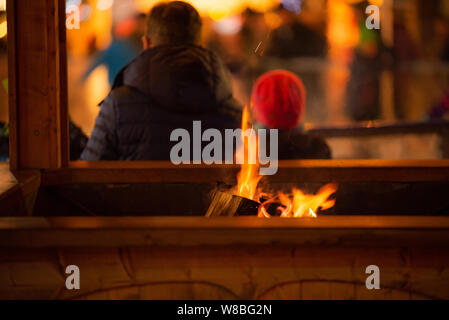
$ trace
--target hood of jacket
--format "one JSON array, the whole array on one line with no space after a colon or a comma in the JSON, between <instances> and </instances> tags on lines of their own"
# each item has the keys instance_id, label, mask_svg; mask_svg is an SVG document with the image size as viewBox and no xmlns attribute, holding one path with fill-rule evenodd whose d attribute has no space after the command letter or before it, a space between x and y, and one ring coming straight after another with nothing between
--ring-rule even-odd
<instances>
[{"instance_id":1,"label":"hood of jacket","mask_svg":"<svg viewBox=\"0 0 449 320\"><path fill-rule=\"evenodd\" d=\"M218 109L226 102L232 99L232 86L229 72L220 58L213 52L201 47L193 45L163 45L146 50L130 62L116 77L113 88L125 85L135 88L146 96L152 101L154 106L170 111L189 114L213 112Z\"/></svg>"}]
</instances>

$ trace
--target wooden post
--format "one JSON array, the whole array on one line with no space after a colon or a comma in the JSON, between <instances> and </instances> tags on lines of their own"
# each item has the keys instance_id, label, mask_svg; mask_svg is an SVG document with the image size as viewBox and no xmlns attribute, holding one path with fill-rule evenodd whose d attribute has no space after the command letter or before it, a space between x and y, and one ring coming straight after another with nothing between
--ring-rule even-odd
<instances>
[{"instance_id":1,"label":"wooden post","mask_svg":"<svg viewBox=\"0 0 449 320\"><path fill-rule=\"evenodd\" d=\"M9 0L7 4L8 36L10 113L10 166L12 170L21 169L61 168L68 166L68 124L67 101L67 69L65 15L65 2L58 0Z\"/></svg>"}]
</instances>

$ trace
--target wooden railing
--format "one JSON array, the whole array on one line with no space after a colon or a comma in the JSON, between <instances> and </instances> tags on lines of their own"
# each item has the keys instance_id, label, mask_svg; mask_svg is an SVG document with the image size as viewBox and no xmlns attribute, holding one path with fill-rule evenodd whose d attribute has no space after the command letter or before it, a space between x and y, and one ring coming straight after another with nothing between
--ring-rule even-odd
<instances>
[{"instance_id":1,"label":"wooden railing","mask_svg":"<svg viewBox=\"0 0 449 320\"><path fill-rule=\"evenodd\" d=\"M335 216L331 217L321 216L316 219L289 219L279 218L265 219L254 217L220 218L188 217L100 217L20 218L0 218L0 248L44 248L61 246L66 247L115 247L138 246L171 246L248 245L267 245L275 243L279 245L299 245L316 246L333 244L340 246L379 246L394 247L410 245L449 246L449 217L398 217L394 216L384 217L373 216L355 217Z\"/></svg>"},{"instance_id":2,"label":"wooden railing","mask_svg":"<svg viewBox=\"0 0 449 320\"><path fill-rule=\"evenodd\" d=\"M366 182L381 181L388 182L441 181L449 181L449 160L434 161L430 160L393 160L389 161L383 160L287 160L278 162L279 169L275 175L265 177L271 182ZM176 166L168 162L86 162L79 161L70 163L70 167L56 170L44 170L42 174L43 185L53 185L75 183L131 183L154 182L191 182L198 183L209 182L214 183L219 181L232 184L236 183L236 175L240 169L238 165L182 165Z\"/></svg>"}]
</instances>

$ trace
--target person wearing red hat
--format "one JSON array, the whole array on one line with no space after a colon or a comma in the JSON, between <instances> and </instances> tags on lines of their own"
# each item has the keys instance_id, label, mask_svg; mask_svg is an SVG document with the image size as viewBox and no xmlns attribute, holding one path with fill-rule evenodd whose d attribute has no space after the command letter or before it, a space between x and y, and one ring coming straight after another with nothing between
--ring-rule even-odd
<instances>
[{"instance_id":1,"label":"person wearing red hat","mask_svg":"<svg viewBox=\"0 0 449 320\"><path fill-rule=\"evenodd\" d=\"M306 92L303 84L300 78L291 72L284 70L274 70L266 73L259 77L252 90L251 99L252 112L257 123L266 128L279 130L279 144L278 149L279 155L279 159L331 159L331 152L326 142L321 138L307 133L302 130L300 125L305 112L306 100Z\"/></svg>"}]
</instances>

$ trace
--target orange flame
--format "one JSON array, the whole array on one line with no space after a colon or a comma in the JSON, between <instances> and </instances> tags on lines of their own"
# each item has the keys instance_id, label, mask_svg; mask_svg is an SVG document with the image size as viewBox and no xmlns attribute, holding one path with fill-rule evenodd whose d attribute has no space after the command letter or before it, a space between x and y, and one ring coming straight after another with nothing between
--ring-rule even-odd
<instances>
[{"instance_id":1,"label":"orange flame","mask_svg":"<svg viewBox=\"0 0 449 320\"><path fill-rule=\"evenodd\" d=\"M281 192L278 193L278 196L266 201L259 206L258 217L265 218L272 218L266 209L266 205L280 201L282 205L278 207L281 217L308 218L316 218L318 209L327 210L335 205L335 199L327 199L338 190L337 184L331 183L321 187L316 195L305 194L300 189L292 188L292 197ZM237 176L238 183L235 194L239 196L253 200L258 201L256 196L258 184L262 178L259 174L259 166L257 154L257 137L250 137L244 132L248 129L249 117L249 112L246 105L242 113L241 138L241 147L236 152L236 159L240 159L241 163L241 169Z\"/></svg>"},{"instance_id":2,"label":"orange flame","mask_svg":"<svg viewBox=\"0 0 449 320\"><path fill-rule=\"evenodd\" d=\"M241 137L242 147L237 152L236 157L243 160L240 171L237 177L238 182L236 195L253 200L255 200L255 196L257 191L257 186L262 176L258 174L259 166L257 159L257 139L252 139L250 138L246 139L245 132L248 128L249 116L248 108L245 106L242 116L242 132ZM250 163L249 159L255 159L256 163L254 164Z\"/></svg>"},{"instance_id":3,"label":"orange flame","mask_svg":"<svg viewBox=\"0 0 449 320\"><path fill-rule=\"evenodd\" d=\"M281 213L280 217L307 218L316 218L317 214L316 213L318 209L327 210L335 205L335 200L333 199L329 200L328 198L337 191L338 187L334 182L321 187L316 195L304 194L300 189L293 188L292 193L293 199L289 196L281 192L278 193L278 198L282 205ZM262 204L259 209L258 216L267 218L271 216L266 209L266 204L273 203L275 199L271 199Z\"/></svg>"}]
</instances>

